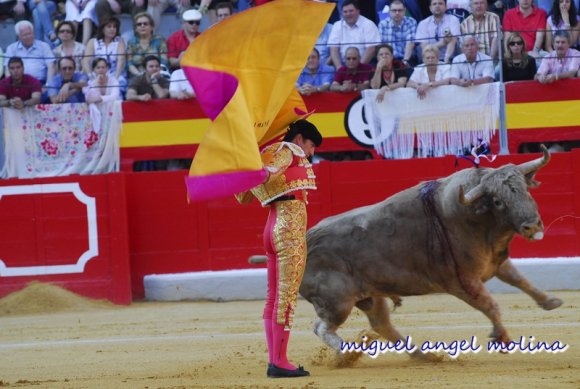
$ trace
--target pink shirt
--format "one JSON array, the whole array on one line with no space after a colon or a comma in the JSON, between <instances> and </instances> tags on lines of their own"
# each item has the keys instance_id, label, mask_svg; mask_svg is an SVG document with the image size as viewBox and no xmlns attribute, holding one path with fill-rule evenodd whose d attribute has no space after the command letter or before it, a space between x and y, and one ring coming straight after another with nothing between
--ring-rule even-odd
<instances>
[{"instance_id":1,"label":"pink shirt","mask_svg":"<svg viewBox=\"0 0 580 389\"><path fill-rule=\"evenodd\" d=\"M574 49L569 49L563 59L558 59L556 50L552 51L549 55L543 58L540 67L536 73L542 75L555 74L560 74L574 70L575 71L579 70L580 64L580 52Z\"/></svg>"}]
</instances>

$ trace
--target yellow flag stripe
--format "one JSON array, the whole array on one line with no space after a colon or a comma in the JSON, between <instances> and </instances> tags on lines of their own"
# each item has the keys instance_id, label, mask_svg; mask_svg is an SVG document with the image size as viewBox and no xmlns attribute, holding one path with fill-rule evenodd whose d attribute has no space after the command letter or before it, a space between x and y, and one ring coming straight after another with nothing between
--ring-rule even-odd
<instances>
[{"instance_id":1,"label":"yellow flag stripe","mask_svg":"<svg viewBox=\"0 0 580 389\"><path fill-rule=\"evenodd\" d=\"M508 104L506 108L507 128L511 130L527 128L541 128L578 126L578 122L577 115L580 110L580 100L569 100L567 101L528 103L520 103Z\"/></svg>"}]
</instances>

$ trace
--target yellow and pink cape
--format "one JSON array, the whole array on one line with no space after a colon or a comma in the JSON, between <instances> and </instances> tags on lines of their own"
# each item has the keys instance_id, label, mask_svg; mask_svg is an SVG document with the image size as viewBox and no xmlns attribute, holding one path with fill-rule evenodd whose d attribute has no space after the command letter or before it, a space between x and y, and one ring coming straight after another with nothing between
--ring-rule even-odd
<instances>
[{"instance_id":1,"label":"yellow and pink cape","mask_svg":"<svg viewBox=\"0 0 580 389\"><path fill-rule=\"evenodd\" d=\"M333 8L334 4L303 0L277 0L248 10L222 21L202 33L189 47L181 61L182 68L193 87L200 104L211 121L195 155L186 183L190 200L197 201L223 197L247 190L263 182L266 176L258 148L283 134L289 124L307 114L306 106L294 85Z\"/></svg>"}]
</instances>

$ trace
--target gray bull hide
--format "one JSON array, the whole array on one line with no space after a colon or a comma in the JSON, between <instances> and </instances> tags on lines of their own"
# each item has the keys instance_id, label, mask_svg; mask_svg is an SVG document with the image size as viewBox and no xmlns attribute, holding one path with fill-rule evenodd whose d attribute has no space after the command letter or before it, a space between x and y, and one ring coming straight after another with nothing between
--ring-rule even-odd
<instances>
[{"instance_id":1,"label":"gray bull hide","mask_svg":"<svg viewBox=\"0 0 580 389\"><path fill-rule=\"evenodd\" d=\"M550 159L550 153L543 147L544 157L518 165L509 164L496 169L485 168L461 170L445 178L420 184L396 194L377 204L359 208L323 220L307 232L308 251L306 269L299 293L313 305L318 316L314 331L330 347L339 351L342 339L335 333L355 306L365 312L374 331L392 342L404 339L390 322L386 296L398 301L398 297L444 292L454 295L486 315L493 324L492 339L505 343L510 340L501 320L499 307L483 283L495 276L527 293L544 309L554 309L562 304L561 300L547 295L530 284L517 270L508 258L510 240L518 233L530 241L543 238L543 225L535 202L527 190L538 185L533 177Z\"/></svg>"}]
</instances>

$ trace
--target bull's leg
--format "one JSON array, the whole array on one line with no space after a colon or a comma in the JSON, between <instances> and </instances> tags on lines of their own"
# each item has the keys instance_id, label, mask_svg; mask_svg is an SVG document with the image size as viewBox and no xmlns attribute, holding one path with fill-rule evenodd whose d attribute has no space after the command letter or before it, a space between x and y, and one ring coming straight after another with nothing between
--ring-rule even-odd
<instances>
[{"instance_id":1,"label":"bull's leg","mask_svg":"<svg viewBox=\"0 0 580 389\"><path fill-rule=\"evenodd\" d=\"M507 331L503 325L501 319L501 315L499 307L481 280L471 277L462 277L461 287L449 292L464 301L487 316L493 324L493 330L490 336L498 342L507 343L510 341Z\"/></svg>"},{"instance_id":2,"label":"bull's leg","mask_svg":"<svg viewBox=\"0 0 580 389\"><path fill-rule=\"evenodd\" d=\"M389 310L386 299L382 297L374 297L372 298L366 299L361 302L357 303L357 307L365 312L367 316L372 329L379 334L391 342L395 342L398 340L403 340L402 335L391 325L389 314Z\"/></svg>"},{"instance_id":3,"label":"bull's leg","mask_svg":"<svg viewBox=\"0 0 580 389\"><path fill-rule=\"evenodd\" d=\"M348 317L354 306L354 302L344 302L335 304L331 306L318 304L314 300L313 304L318 317L314 327L315 334L321 338L323 342L336 351L340 352L341 347L343 340L336 332L340 325L344 323Z\"/></svg>"},{"instance_id":4,"label":"bull's leg","mask_svg":"<svg viewBox=\"0 0 580 389\"><path fill-rule=\"evenodd\" d=\"M365 312L367 316L372 329L390 342L394 343L400 340L404 343L406 340L394 327L390 321L389 309L386 298L381 297L374 297L363 300L357 303L357 307ZM426 354L416 349L411 355L412 357L432 361L440 361L439 357L433 354Z\"/></svg>"},{"instance_id":5,"label":"bull's leg","mask_svg":"<svg viewBox=\"0 0 580 389\"><path fill-rule=\"evenodd\" d=\"M315 321L314 329L314 333L321 338L322 341L330 347L338 352L344 339L337 335L336 331L339 326L331 325L323 320L319 318Z\"/></svg>"},{"instance_id":6,"label":"bull's leg","mask_svg":"<svg viewBox=\"0 0 580 389\"><path fill-rule=\"evenodd\" d=\"M335 302L342 300L338 298L332 301L336 303L331 306L326 305L324 308L313 303L319 318L315 324L314 332L332 349L337 353L334 361L335 367L352 367L360 358L362 354L360 352L348 353L341 353L343 340L336 332L339 327L348 317L354 305L354 301L344 300L340 303Z\"/></svg>"},{"instance_id":7,"label":"bull's leg","mask_svg":"<svg viewBox=\"0 0 580 389\"><path fill-rule=\"evenodd\" d=\"M535 287L518 271L510 260L506 260L499 268L495 275L502 281L520 289L534 299L539 306L546 310L551 310L557 308L562 305L563 301L555 296L548 295L541 290Z\"/></svg>"}]
</instances>

